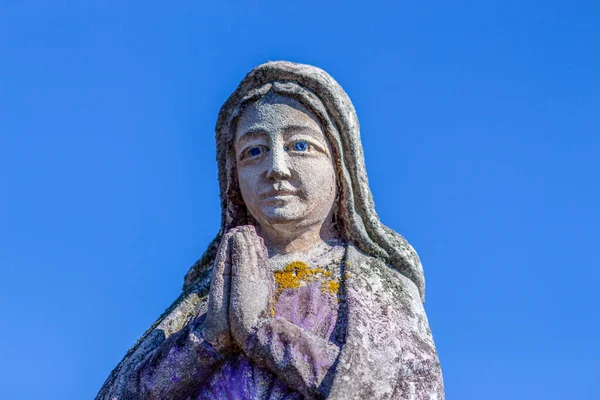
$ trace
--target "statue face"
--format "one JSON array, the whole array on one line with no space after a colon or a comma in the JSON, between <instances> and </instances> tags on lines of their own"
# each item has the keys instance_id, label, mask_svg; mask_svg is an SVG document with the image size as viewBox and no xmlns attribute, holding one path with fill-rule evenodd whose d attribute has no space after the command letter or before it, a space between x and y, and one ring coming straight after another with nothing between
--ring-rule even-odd
<instances>
[{"instance_id":1,"label":"statue face","mask_svg":"<svg viewBox=\"0 0 600 400\"><path fill-rule=\"evenodd\" d=\"M315 115L296 100L275 94L269 94L261 100L248 106L239 118L236 129L234 145L236 156L238 180L242 196L250 213L262 227L267 225L278 229L284 227L288 229L321 223L330 215L336 196L336 174L331 154L331 148Z\"/></svg>"}]
</instances>

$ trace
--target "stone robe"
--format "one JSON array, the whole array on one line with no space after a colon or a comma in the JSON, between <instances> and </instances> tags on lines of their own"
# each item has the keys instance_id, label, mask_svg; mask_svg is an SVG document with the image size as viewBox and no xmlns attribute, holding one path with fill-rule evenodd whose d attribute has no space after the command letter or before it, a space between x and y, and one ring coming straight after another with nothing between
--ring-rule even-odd
<instances>
[{"instance_id":1,"label":"stone robe","mask_svg":"<svg viewBox=\"0 0 600 400\"><path fill-rule=\"evenodd\" d=\"M362 253L349 243L342 273L344 277L340 290L345 299L341 351L336 356L325 379L327 386L325 393L317 391L305 392L307 397L334 399L419 399L440 400L445 399L440 366L426 315L416 285L410 280L378 259ZM213 358L217 359L221 356L206 346L194 347L195 352L185 350L185 346L195 345L189 340L189 334L202 319L206 311L211 271L206 271L195 284L189 287L144 335L112 372L97 396L96 400L123 400L143 399L144 381L143 372L157 353L166 352L168 357L176 349L187 357ZM153 382L155 392L159 394L162 384L166 390L176 380L186 379L193 381L195 372L190 370L176 377L172 376ZM189 394L189 399L198 398L196 394ZM307 376L307 381L316 377ZM323 356L328 353L324 347ZM299 385L308 383L294 382ZM174 360L175 364L183 360Z\"/></svg>"}]
</instances>

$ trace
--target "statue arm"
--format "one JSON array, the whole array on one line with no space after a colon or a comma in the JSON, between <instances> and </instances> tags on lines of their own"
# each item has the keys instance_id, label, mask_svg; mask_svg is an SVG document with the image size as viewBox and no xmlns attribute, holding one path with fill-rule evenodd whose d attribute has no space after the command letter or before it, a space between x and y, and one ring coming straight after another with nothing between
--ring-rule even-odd
<instances>
[{"instance_id":1,"label":"statue arm","mask_svg":"<svg viewBox=\"0 0 600 400\"><path fill-rule=\"evenodd\" d=\"M137 399L141 398L138 373L150 358L156 357L156 353L163 351L161 346L173 346L164 343L175 336L181 329L190 331L188 320L193 319L195 315L204 315L205 306L207 290L211 276L206 274L181 294L175 301L142 336L111 373L96 396L96 400L114 400Z\"/></svg>"},{"instance_id":2,"label":"statue arm","mask_svg":"<svg viewBox=\"0 0 600 400\"><path fill-rule=\"evenodd\" d=\"M396 386L396 391L401 394L399 398L409 398L411 393L417 393L417 398L444 400L444 390L442 374L439 360L426 314L418 292L416 286L402 275L403 289L408 295L405 305L407 309L404 314L415 316L408 319L401 334L403 344L402 349L400 379Z\"/></svg>"},{"instance_id":3,"label":"statue arm","mask_svg":"<svg viewBox=\"0 0 600 400\"><path fill-rule=\"evenodd\" d=\"M405 343L403 347L400 378L395 389L408 398L409 393L418 393L424 399L431 399L444 400L444 388L441 368L438 356L435 347L426 342L423 338L413 334L413 336L405 339Z\"/></svg>"},{"instance_id":4,"label":"statue arm","mask_svg":"<svg viewBox=\"0 0 600 400\"><path fill-rule=\"evenodd\" d=\"M186 398L196 392L199 387L224 361L223 357L206 341L201 333L201 328L204 318L197 318L196 320L168 338L137 367L137 391L140 399L153 399Z\"/></svg>"},{"instance_id":5,"label":"statue arm","mask_svg":"<svg viewBox=\"0 0 600 400\"><path fill-rule=\"evenodd\" d=\"M217 251L212 271L205 276L203 287L210 285L210 291L207 299L206 312L197 317L189 324L160 344L136 369L136 380L135 391L138 398L151 399L186 398L200 387L225 360L219 352L226 352L231 345L228 320L229 289L231 276L230 265L229 242L236 230L232 230L223 237Z\"/></svg>"},{"instance_id":6,"label":"statue arm","mask_svg":"<svg viewBox=\"0 0 600 400\"><path fill-rule=\"evenodd\" d=\"M334 344L310 333L298 326L280 317L276 317L265 321L248 339L245 351L247 356L253 361L272 372L283 382L291 388L309 398L320 397L325 394L324 382L328 372L336 361L339 353L339 348Z\"/></svg>"}]
</instances>

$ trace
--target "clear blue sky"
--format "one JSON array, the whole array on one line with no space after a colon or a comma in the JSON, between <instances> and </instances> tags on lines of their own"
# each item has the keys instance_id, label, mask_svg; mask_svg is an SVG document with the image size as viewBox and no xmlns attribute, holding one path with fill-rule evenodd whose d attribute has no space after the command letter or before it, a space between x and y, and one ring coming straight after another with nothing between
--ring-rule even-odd
<instances>
[{"instance_id":1,"label":"clear blue sky","mask_svg":"<svg viewBox=\"0 0 600 400\"><path fill-rule=\"evenodd\" d=\"M449 399L600 399L599 271L600 267L600 5L594 1L433 1L429 2L225 1L148 2L144 1L3 1L0 8L0 394L3 399L91 399L124 353L178 295L186 269L200 256L220 226L213 128L218 109L249 69L264 61L283 59L317 65L329 71L349 93L359 114L370 181L378 211L384 223L405 235L421 255L427 278L426 308L441 360Z\"/></svg>"}]
</instances>

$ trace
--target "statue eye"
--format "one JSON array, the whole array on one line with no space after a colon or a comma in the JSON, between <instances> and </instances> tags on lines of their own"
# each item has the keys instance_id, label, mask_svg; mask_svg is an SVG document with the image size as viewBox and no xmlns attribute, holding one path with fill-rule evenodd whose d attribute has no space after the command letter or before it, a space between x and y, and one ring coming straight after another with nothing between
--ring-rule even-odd
<instances>
[{"instance_id":1,"label":"statue eye","mask_svg":"<svg viewBox=\"0 0 600 400\"><path fill-rule=\"evenodd\" d=\"M297 151L304 151L308 150L309 145L304 141L299 141L294 144L294 149Z\"/></svg>"},{"instance_id":2,"label":"statue eye","mask_svg":"<svg viewBox=\"0 0 600 400\"><path fill-rule=\"evenodd\" d=\"M254 146L247 150L247 152L248 156L253 157L259 156L262 153L262 149L258 146Z\"/></svg>"}]
</instances>

